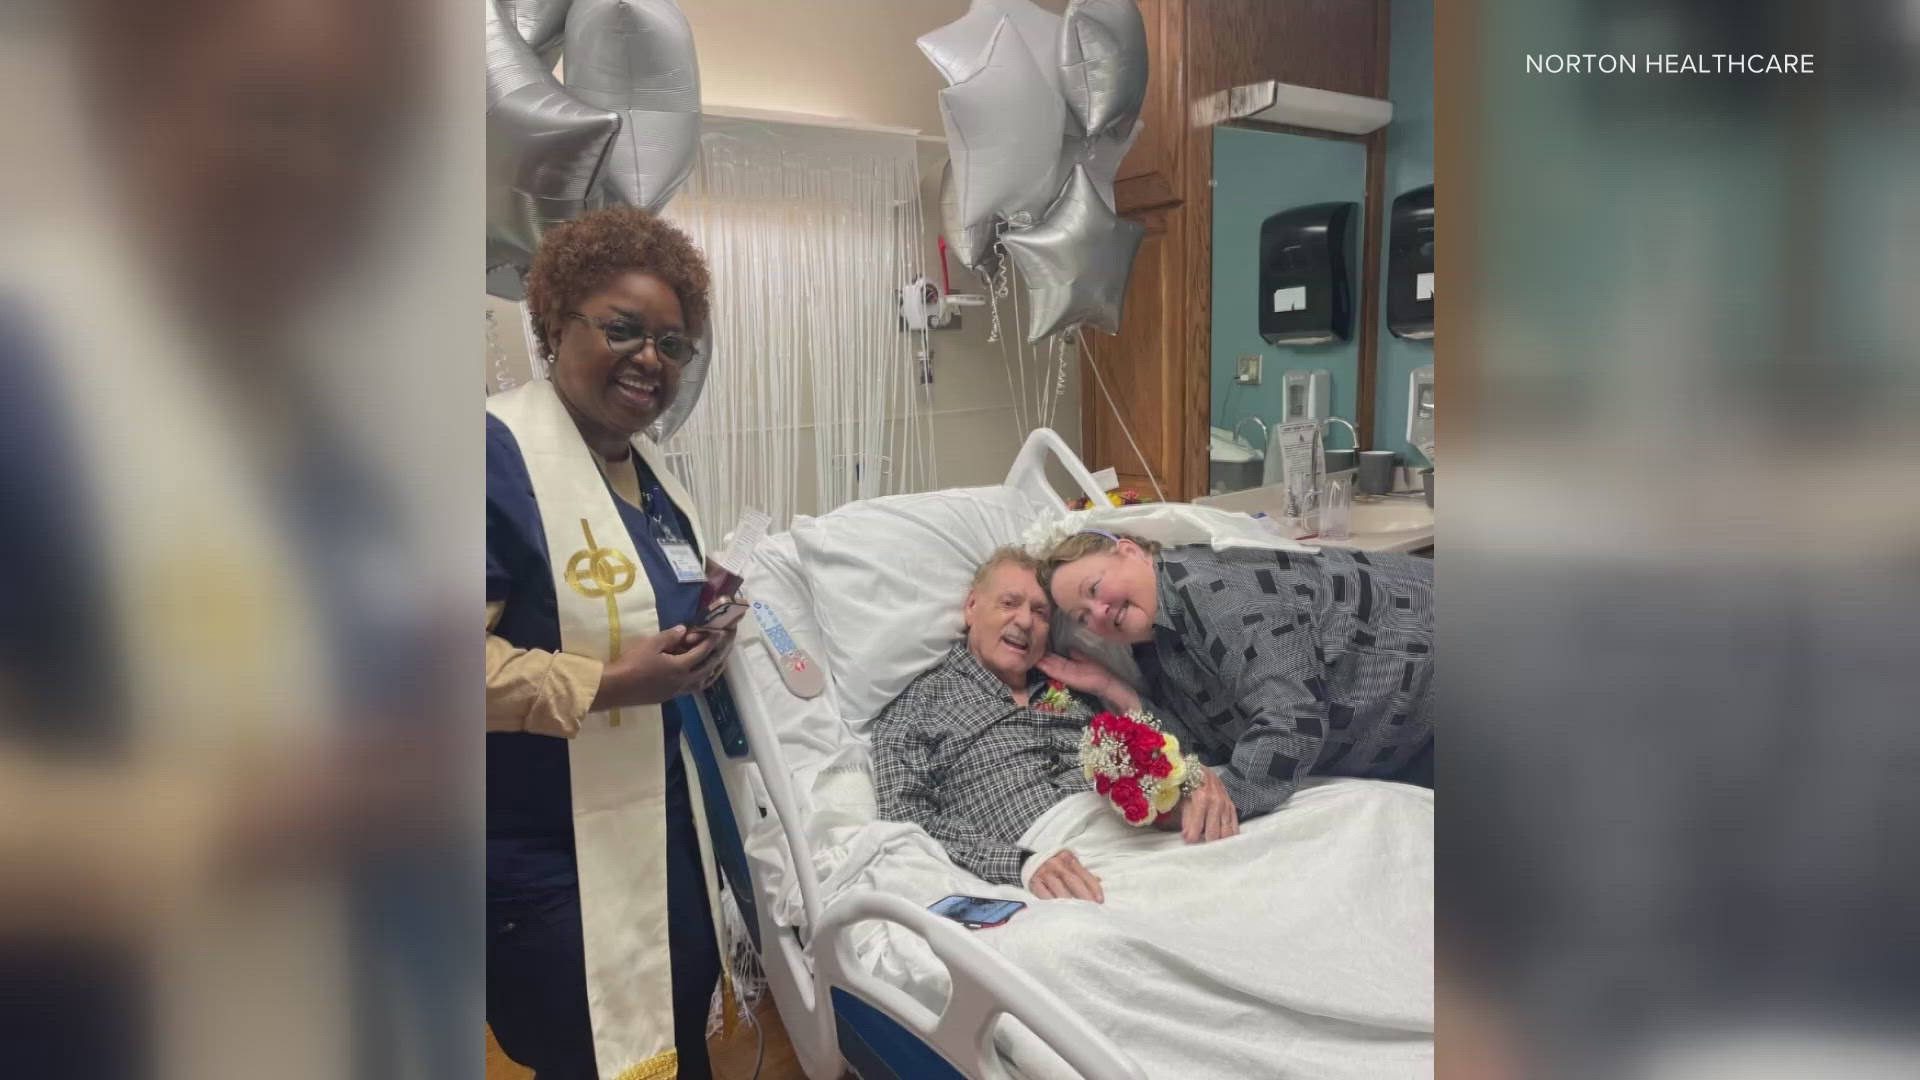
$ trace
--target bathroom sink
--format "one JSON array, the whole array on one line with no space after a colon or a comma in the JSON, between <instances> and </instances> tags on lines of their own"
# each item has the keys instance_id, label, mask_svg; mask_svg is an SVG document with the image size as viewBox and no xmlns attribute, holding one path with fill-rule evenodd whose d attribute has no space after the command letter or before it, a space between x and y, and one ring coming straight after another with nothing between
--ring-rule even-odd
<instances>
[{"instance_id":1,"label":"bathroom sink","mask_svg":"<svg viewBox=\"0 0 1920 1080\"><path fill-rule=\"evenodd\" d=\"M1432 531L1434 522L1433 511L1420 499L1398 498L1372 498L1363 496L1355 500L1351 508L1350 529L1355 534L1397 533L1411 531Z\"/></svg>"},{"instance_id":2,"label":"bathroom sink","mask_svg":"<svg viewBox=\"0 0 1920 1080\"><path fill-rule=\"evenodd\" d=\"M1213 428L1210 440L1210 459L1215 462L1232 463L1241 463L1258 460L1264 457L1263 450L1252 446L1235 435L1218 428Z\"/></svg>"},{"instance_id":3,"label":"bathroom sink","mask_svg":"<svg viewBox=\"0 0 1920 1080\"><path fill-rule=\"evenodd\" d=\"M1306 544L1359 549L1364 551L1405 553L1427 548L1434 543L1434 514L1421 498L1359 496L1351 506L1349 539L1337 541L1323 540L1310 534L1298 537ZM1241 513L1257 514L1279 519L1284 515L1285 495L1283 486L1275 484L1194 499L1194 503Z\"/></svg>"}]
</instances>

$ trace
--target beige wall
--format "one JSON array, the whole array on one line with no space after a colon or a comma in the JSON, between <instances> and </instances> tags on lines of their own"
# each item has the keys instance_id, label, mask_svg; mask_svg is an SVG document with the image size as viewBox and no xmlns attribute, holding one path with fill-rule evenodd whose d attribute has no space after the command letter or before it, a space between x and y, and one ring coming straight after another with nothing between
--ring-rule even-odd
<instances>
[{"instance_id":1,"label":"beige wall","mask_svg":"<svg viewBox=\"0 0 1920 1080\"><path fill-rule=\"evenodd\" d=\"M699 50L703 104L710 109L753 109L812 114L861 124L914 128L933 138L942 134L937 98L942 81L914 44L915 37L961 16L968 0L681 0ZM987 344L989 317L985 308L968 308L959 329L932 333L934 356L933 429L940 486L990 485L1002 479L1020 443L1000 346ZM939 233L938 180L946 149L937 138L921 143L927 274L940 280L935 238ZM514 377L525 378L526 364L516 306L488 297ZM1080 445L1078 365L1073 363L1054 425L1071 447ZM976 280L955 262L951 266L955 291L980 291ZM1066 0L1043 0L1041 6L1061 11ZM1005 313L1006 329L1014 331L1010 312Z\"/></svg>"}]
</instances>

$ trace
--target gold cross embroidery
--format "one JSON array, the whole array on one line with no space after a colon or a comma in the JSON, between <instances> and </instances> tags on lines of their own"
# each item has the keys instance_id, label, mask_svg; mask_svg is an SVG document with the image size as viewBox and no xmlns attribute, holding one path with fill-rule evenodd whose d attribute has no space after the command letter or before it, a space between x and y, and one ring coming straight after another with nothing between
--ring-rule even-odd
<instances>
[{"instance_id":1,"label":"gold cross embroidery","mask_svg":"<svg viewBox=\"0 0 1920 1080\"><path fill-rule=\"evenodd\" d=\"M599 547L595 542L586 519L580 519L587 547L569 557L564 576L570 588L583 597L592 598L604 597L607 611L609 638L608 660L612 661L620 655L622 635L616 597L630 588L636 579L634 562L617 549ZM620 710L614 709L609 713L612 726L618 726L621 721Z\"/></svg>"}]
</instances>

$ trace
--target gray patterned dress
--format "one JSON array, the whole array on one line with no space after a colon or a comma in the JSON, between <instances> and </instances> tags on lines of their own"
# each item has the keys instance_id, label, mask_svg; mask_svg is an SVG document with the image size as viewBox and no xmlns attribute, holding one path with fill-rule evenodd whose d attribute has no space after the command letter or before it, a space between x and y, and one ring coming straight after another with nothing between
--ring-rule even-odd
<instances>
[{"instance_id":1,"label":"gray patterned dress","mask_svg":"<svg viewBox=\"0 0 1920 1080\"><path fill-rule=\"evenodd\" d=\"M1285 803L1307 773L1398 778L1432 743L1433 565L1429 559L1328 548L1319 555L1246 549L1216 551L1204 545L1165 549L1156 558L1159 603L1151 640L1133 650L1166 723L1206 762L1217 767L1242 817L1266 813Z\"/></svg>"}]
</instances>

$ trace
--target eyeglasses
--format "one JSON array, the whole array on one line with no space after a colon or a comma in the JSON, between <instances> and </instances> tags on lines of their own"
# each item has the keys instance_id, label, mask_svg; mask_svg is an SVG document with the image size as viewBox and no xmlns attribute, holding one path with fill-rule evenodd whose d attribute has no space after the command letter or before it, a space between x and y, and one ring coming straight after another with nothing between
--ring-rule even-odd
<instances>
[{"instance_id":1,"label":"eyeglasses","mask_svg":"<svg viewBox=\"0 0 1920 1080\"><path fill-rule=\"evenodd\" d=\"M694 358L698 351L694 339L679 331L656 332L649 330L637 320L623 317L601 322L593 321L581 313L569 312L566 317L578 319L599 331L609 349L624 357L637 356L651 343L661 359L677 364L685 364Z\"/></svg>"}]
</instances>

